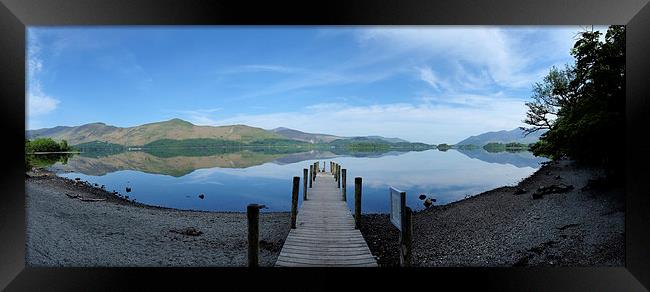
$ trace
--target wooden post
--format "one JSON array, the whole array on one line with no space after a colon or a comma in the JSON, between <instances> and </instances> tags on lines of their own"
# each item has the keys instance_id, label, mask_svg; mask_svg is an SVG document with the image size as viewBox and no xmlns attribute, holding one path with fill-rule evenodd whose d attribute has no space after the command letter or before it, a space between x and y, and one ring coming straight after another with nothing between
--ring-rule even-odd
<instances>
[{"instance_id":1,"label":"wooden post","mask_svg":"<svg viewBox=\"0 0 650 292\"><path fill-rule=\"evenodd\" d=\"M339 165L337 165L337 188L340 188L341 186L341 166Z\"/></svg>"},{"instance_id":2,"label":"wooden post","mask_svg":"<svg viewBox=\"0 0 650 292\"><path fill-rule=\"evenodd\" d=\"M263 205L253 204L249 204L247 207L248 231L248 267L258 267L259 249L259 209L266 207Z\"/></svg>"},{"instance_id":3,"label":"wooden post","mask_svg":"<svg viewBox=\"0 0 650 292\"><path fill-rule=\"evenodd\" d=\"M341 179L341 169L342 169L341 165L339 165L337 171L338 179L339 183Z\"/></svg>"},{"instance_id":4,"label":"wooden post","mask_svg":"<svg viewBox=\"0 0 650 292\"><path fill-rule=\"evenodd\" d=\"M339 171L340 167L339 166L341 165L337 164L336 164L334 168L335 172L335 177L336 181L339 181Z\"/></svg>"},{"instance_id":5,"label":"wooden post","mask_svg":"<svg viewBox=\"0 0 650 292\"><path fill-rule=\"evenodd\" d=\"M347 201L346 194L346 169L342 169L342 197L343 201Z\"/></svg>"},{"instance_id":6,"label":"wooden post","mask_svg":"<svg viewBox=\"0 0 650 292\"><path fill-rule=\"evenodd\" d=\"M293 178L293 188L292 195L291 216L291 228L294 229L296 228L297 206L298 204L298 199L299 187L300 177L296 176L294 177Z\"/></svg>"},{"instance_id":7,"label":"wooden post","mask_svg":"<svg viewBox=\"0 0 650 292\"><path fill-rule=\"evenodd\" d=\"M408 207L404 207L402 215L400 236L399 240L400 244L400 265L407 267L411 266L412 250L412 210ZM403 199L406 196L402 196Z\"/></svg>"},{"instance_id":8,"label":"wooden post","mask_svg":"<svg viewBox=\"0 0 650 292\"><path fill-rule=\"evenodd\" d=\"M307 200L307 183L308 169L304 168L306 169L303 169L303 200Z\"/></svg>"},{"instance_id":9,"label":"wooden post","mask_svg":"<svg viewBox=\"0 0 650 292\"><path fill-rule=\"evenodd\" d=\"M314 166L312 165L310 165L309 174L309 188L312 188L313 176L313 172Z\"/></svg>"},{"instance_id":10,"label":"wooden post","mask_svg":"<svg viewBox=\"0 0 650 292\"><path fill-rule=\"evenodd\" d=\"M312 179L313 180L315 181L317 170L318 172L317 166L317 162L315 162L314 165L314 171Z\"/></svg>"},{"instance_id":11,"label":"wooden post","mask_svg":"<svg viewBox=\"0 0 650 292\"><path fill-rule=\"evenodd\" d=\"M337 173L336 175L337 169L337 165L339 165L335 163L334 166L332 174L334 176L335 182L337 179Z\"/></svg>"},{"instance_id":12,"label":"wooden post","mask_svg":"<svg viewBox=\"0 0 650 292\"><path fill-rule=\"evenodd\" d=\"M355 222L355 229L359 229L360 227L361 215L361 206L362 184L362 178L360 177L355 177L355 216L354 214Z\"/></svg>"}]
</instances>

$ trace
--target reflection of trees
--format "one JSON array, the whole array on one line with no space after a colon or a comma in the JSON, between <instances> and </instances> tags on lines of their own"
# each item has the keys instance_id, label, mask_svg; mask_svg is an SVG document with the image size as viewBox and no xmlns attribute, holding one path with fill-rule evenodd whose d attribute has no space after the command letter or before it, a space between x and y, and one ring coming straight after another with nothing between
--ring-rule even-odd
<instances>
[{"instance_id":1,"label":"reflection of trees","mask_svg":"<svg viewBox=\"0 0 650 292\"><path fill-rule=\"evenodd\" d=\"M40 154L26 155L25 158L26 170L33 168L31 167L44 168L49 167L53 165L59 161L62 165L67 165L69 158L75 154L67 153L65 154Z\"/></svg>"}]
</instances>

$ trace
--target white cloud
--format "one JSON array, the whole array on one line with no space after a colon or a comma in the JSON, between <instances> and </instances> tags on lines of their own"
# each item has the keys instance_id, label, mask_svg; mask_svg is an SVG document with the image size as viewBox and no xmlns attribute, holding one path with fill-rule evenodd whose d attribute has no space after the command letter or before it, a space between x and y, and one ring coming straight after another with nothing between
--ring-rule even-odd
<instances>
[{"instance_id":1,"label":"white cloud","mask_svg":"<svg viewBox=\"0 0 650 292\"><path fill-rule=\"evenodd\" d=\"M27 115L31 115L36 116L48 113L56 109L60 102L59 100L49 96L41 94L28 94L28 102Z\"/></svg>"},{"instance_id":2,"label":"white cloud","mask_svg":"<svg viewBox=\"0 0 650 292\"><path fill-rule=\"evenodd\" d=\"M27 64L28 79L27 77L28 88L26 94L26 116L28 119L32 117L46 114L55 110L61 101L45 93L42 89L40 79L43 68L43 62L41 56L41 46L36 33L30 30L28 37L28 49Z\"/></svg>"}]
</instances>

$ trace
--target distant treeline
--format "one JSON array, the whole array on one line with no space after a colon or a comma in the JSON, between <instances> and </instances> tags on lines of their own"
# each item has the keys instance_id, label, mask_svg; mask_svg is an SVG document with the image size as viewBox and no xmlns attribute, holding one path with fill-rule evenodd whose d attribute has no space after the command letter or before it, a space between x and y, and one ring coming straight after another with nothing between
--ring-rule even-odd
<instances>
[{"instance_id":1,"label":"distant treeline","mask_svg":"<svg viewBox=\"0 0 650 292\"><path fill-rule=\"evenodd\" d=\"M489 152L494 152L513 151L511 152L525 151L529 150L532 145L533 144L525 144L513 142L514 143L505 143L507 144L499 143L489 143L483 146L483 150L484 149Z\"/></svg>"},{"instance_id":2,"label":"distant treeline","mask_svg":"<svg viewBox=\"0 0 650 292\"><path fill-rule=\"evenodd\" d=\"M202 138L177 140L171 139L163 139L139 146L131 146L127 147L122 145L98 141L91 142L75 145L74 147L83 152L109 153L122 152L133 148L163 156L168 156L178 154L180 149L190 155L195 156L217 154L225 152L229 152L229 150L221 150L216 148L231 148L235 149L243 147L266 148L277 148L273 151L280 153L287 153L304 151L308 149L313 149L328 150L333 149L349 151L370 152L382 152L392 150L419 150L434 149L436 145L431 145L423 143L417 143L401 142L393 143L378 139L374 139L362 137L336 140L329 143L320 143L314 144L306 142L287 139L268 138L250 141L246 143L237 141L213 138Z\"/></svg>"}]
</instances>

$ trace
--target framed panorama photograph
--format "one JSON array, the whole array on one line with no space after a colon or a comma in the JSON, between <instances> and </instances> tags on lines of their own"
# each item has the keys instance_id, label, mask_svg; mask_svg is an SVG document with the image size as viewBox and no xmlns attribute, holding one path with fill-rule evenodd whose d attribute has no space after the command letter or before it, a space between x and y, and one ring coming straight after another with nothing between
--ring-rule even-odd
<instances>
[{"instance_id":1,"label":"framed panorama photograph","mask_svg":"<svg viewBox=\"0 0 650 292\"><path fill-rule=\"evenodd\" d=\"M3 120L7 161L2 181L0 286L9 291L132 290L166 288L194 290L203 285L215 289L374 290L388 284L454 290L468 287L501 291L648 291L650 261L647 136L649 108L650 5L645 1L494 1L478 3L474 1L372 1L295 3L249 3L218 1L0 1L0 16Z\"/></svg>"}]
</instances>

